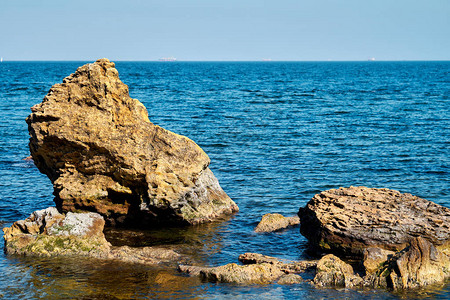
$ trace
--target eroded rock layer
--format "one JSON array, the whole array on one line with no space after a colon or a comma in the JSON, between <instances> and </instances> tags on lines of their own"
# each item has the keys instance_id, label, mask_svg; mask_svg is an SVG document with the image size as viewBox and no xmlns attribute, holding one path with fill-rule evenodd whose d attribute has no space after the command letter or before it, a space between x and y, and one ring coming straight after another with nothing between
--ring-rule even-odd
<instances>
[{"instance_id":1,"label":"eroded rock layer","mask_svg":"<svg viewBox=\"0 0 450 300\"><path fill-rule=\"evenodd\" d=\"M313 248L353 256L362 256L365 248L372 247L377 247L388 250L397 251L404 249L413 238L420 236L445 252L449 250L450 238L450 209L413 195L392 190L361 187L351 187L328 190L314 196L305 207L300 209L299 214L301 221L300 231L307 238Z\"/></svg>"},{"instance_id":2,"label":"eroded rock layer","mask_svg":"<svg viewBox=\"0 0 450 300\"><path fill-rule=\"evenodd\" d=\"M64 212L81 210L99 212L111 225L120 224L146 225L157 223L184 223L193 224L209 221L224 214L229 214L238 210L237 206L226 194L209 168L210 159L200 147L188 138L171 132L151 123L145 108L138 100L130 98L127 86L121 82L114 64L105 58L94 63L85 65L77 69L75 73L65 78L61 84L55 84L41 103L32 107L32 112L27 121L31 138L29 144L32 157L39 170L50 178L54 187L55 202L59 210Z\"/></svg>"}]
</instances>

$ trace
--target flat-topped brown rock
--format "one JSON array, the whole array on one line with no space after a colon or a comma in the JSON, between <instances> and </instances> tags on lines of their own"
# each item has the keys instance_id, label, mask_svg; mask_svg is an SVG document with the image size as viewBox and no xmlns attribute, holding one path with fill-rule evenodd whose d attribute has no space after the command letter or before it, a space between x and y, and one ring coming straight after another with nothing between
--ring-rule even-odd
<instances>
[{"instance_id":1,"label":"flat-topped brown rock","mask_svg":"<svg viewBox=\"0 0 450 300\"><path fill-rule=\"evenodd\" d=\"M419 236L427 240L440 249L446 252L450 244L450 209L410 194L403 194L395 190L360 187L351 187L328 190L314 196L304 208L300 208L299 215L301 222L300 231L309 241L312 248L318 249L340 254L361 257L365 248L370 247L377 247L388 250L397 251L404 249L412 239Z\"/></svg>"},{"instance_id":2,"label":"flat-topped brown rock","mask_svg":"<svg viewBox=\"0 0 450 300\"><path fill-rule=\"evenodd\" d=\"M105 58L83 66L64 79L62 84L55 84L41 103L32 107L32 113L27 119L30 136L30 149L32 157L39 170L50 178L54 187L55 203L60 211L92 211L100 213L108 224L130 224L144 226L157 223L175 223L194 224L212 220L222 215L237 211L238 207L221 188L217 180L209 168L210 159L198 145L188 138L171 132L151 123L145 108L138 100L130 98L127 86L121 82L114 64Z\"/></svg>"}]
</instances>

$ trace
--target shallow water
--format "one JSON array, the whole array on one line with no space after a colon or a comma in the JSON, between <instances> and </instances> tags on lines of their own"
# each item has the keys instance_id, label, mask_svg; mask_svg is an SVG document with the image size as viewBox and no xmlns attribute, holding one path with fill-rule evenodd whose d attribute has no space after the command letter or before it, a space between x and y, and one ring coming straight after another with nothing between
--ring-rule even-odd
<instances>
[{"instance_id":1,"label":"shallow water","mask_svg":"<svg viewBox=\"0 0 450 300\"><path fill-rule=\"evenodd\" d=\"M243 63L187 63L118 62L116 66L122 79L130 88L130 94L145 104L152 122L177 133L185 135L197 142L211 158L211 168L225 190L240 207L240 212L228 220L197 227L131 233L133 243L143 245L166 243L176 244L184 251L193 252L195 260L208 266L238 261L237 256L244 252L256 252L288 259L305 259L307 243L296 228L272 234L255 234L253 230L263 213L272 212L293 215L316 193L331 188L354 185L391 188L417 195L450 208L450 75L450 62L417 62ZM395 294L385 291L362 291L315 289L306 283L293 286L268 285L264 286L246 286L206 283L179 274L171 267L155 268L90 260L50 259L34 259L5 256L2 252L0 262L0 298L83 298L90 299L165 298L236 298L351 298L382 299L419 297L450 298L450 284L410 294ZM83 62L2 62L0 69L0 227L8 226L14 221L25 218L33 211L53 205L50 181L36 169L32 162L21 160L29 155L27 126L25 120L31 106L40 102L51 86L74 71ZM111 238L112 242L119 244L124 242L119 238Z\"/></svg>"}]
</instances>

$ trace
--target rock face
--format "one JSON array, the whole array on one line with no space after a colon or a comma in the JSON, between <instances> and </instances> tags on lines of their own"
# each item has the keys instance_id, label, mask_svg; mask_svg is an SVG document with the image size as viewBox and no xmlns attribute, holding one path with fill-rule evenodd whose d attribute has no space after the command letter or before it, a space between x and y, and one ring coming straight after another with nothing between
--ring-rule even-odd
<instances>
[{"instance_id":1,"label":"rock face","mask_svg":"<svg viewBox=\"0 0 450 300\"><path fill-rule=\"evenodd\" d=\"M346 287L350 288L360 286L362 283L362 278L357 275L355 275L352 266L344 262L340 259L332 254L328 254L320 259L317 265L316 274L313 281L315 285L319 286L328 287Z\"/></svg>"},{"instance_id":2,"label":"rock face","mask_svg":"<svg viewBox=\"0 0 450 300\"><path fill-rule=\"evenodd\" d=\"M30 136L30 150L33 160L40 171L48 176L54 187L55 202L59 210L64 212L81 210L99 212L111 225L120 224L146 225L157 223L174 223L193 224L209 221L224 214L229 214L238 210L237 206L220 187L218 182L209 168L210 160L201 148L188 138L173 133L151 123L145 108L138 100L130 98L127 86L121 82L114 64L106 59L101 59L94 63L85 65L77 69L75 73L65 78L62 84L55 84L41 103L32 107L32 113L27 119Z\"/></svg>"},{"instance_id":3,"label":"rock face","mask_svg":"<svg viewBox=\"0 0 450 300\"><path fill-rule=\"evenodd\" d=\"M112 247L103 234L104 222L103 217L96 213L75 213L69 212L65 215L59 213L55 207L51 207L46 209L33 212L29 218L15 222L10 228L3 228L6 253L30 256L79 256L103 259L114 259L127 262L150 264L157 264L163 262L178 262L182 256L170 249L154 247L133 248L125 246L121 247Z\"/></svg>"},{"instance_id":4,"label":"rock face","mask_svg":"<svg viewBox=\"0 0 450 300\"><path fill-rule=\"evenodd\" d=\"M395 190L360 187L351 187L328 190L314 196L304 208L300 208L299 215L301 222L300 231L307 238L313 248L331 252L337 254L362 257L364 249L370 247L376 247L388 250L397 251L404 249L414 237L420 236L434 244L439 249L446 251L450 245L450 209L407 193L403 194Z\"/></svg>"},{"instance_id":5,"label":"rock face","mask_svg":"<svg viewBox=\"0 0 450 300\"><path fill-rule=\"evenodd\" d=\"M301 222L297 216L293 217L284 217L283 215L276 213L269 213L264 215L263 216L260 222L255 229L255 232L272 232L287 228L287 227L297 225Z\"/></svg>"},{"instance_id":6,"label":"rock face","mask_svg":"<svg viewBox=\"0 0 450 300\"><path fill-rule=\"evenodd\" d=\"M366 275L365 280L367 286L374 287L389 288L394 290L416 288L432 284L441 283L450 277L450 257L436 248L428 240L418 237L413 239L408 247L390 256L385 262L380 264L378 268L366 268Z\"/></svg>"}]
</instances>

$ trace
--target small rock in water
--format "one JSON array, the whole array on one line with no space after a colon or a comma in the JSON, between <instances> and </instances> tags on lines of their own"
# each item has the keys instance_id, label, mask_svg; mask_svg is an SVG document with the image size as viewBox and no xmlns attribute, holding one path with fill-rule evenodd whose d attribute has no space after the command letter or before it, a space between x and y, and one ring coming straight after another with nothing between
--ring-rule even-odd
<instances>
[{"instance_id":1,"label":"small rock in water","mask_svg":"<svg viewBox=\"0 0 450 300\"><path fill-rule=\"evenodd\" d=\"M278 281L277 284L287 285L292 284L296 284L300 283L304 281L302 277L300 275L292 274L285 274L287 275L283 275Z\"/></svg>"},{"instance_id":2,"label":"small rock in water","mask_svg":"<svg viewBox=\"0 0 450 300\"><path fill-rule=\"evenodd\" d=\"M246 265L238 265L234 263L216 267L179 266L179 270L194 275L198 275L205 280L216 282L250 284L267 284L279 279L284 273L277 266L266 263Z\"/></svg>"},{"instance_id":3,"label":"small rock in water","mask_svg":"<svg viewBox=\"0 0 450 300\"><path fill-rule=\"evenodd\" d=\"M300 223L300 219L296 216L292 217L284 217L283 215L276 213L270 213L263 215L261 220L260 222L255 229L255 232L273 232L279 230L284 229L290 226L298 225Z\"/></svg>"}]
</instances>

